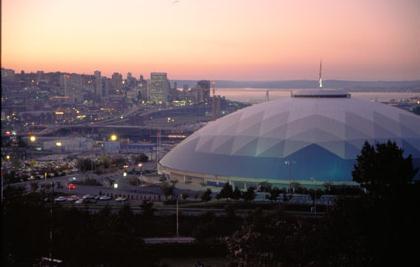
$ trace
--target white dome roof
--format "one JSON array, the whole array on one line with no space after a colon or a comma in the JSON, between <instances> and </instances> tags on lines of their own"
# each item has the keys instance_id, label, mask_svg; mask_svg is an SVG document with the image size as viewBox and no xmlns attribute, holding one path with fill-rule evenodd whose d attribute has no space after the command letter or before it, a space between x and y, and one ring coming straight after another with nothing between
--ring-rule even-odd
<instances>
[{"instance_id":1,"label":"white dome roof","mask_svg":"<svg viewBox=\"0 0 420 267\"><path fill-rule=\"evenodd\" d=\"M365 141L372 143L381 143L392 139L418 162L420 158L420 117L403 110L383 104L350 98L348 94L340 94L335 91L330 94L326 90L319 94L309 91L303 93L295 92L293 97L285 98L259 104L240 110L210 123L190 136L168 153L160 162L163 167L189 172L223 176L273 179L304 179L314 178L324 180L351 181L351 171L356 157L359 153Z\"/></svg>"}]
</instances>

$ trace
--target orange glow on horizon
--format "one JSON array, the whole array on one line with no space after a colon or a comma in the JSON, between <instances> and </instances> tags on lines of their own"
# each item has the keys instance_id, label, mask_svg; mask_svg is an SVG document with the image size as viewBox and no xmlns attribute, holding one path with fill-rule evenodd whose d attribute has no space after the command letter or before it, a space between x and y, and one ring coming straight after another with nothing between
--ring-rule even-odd
<instances>
[{"instance_id":1,"label":"orange glow on horizon","mask_svg":"<svg viewBox=\"0 0 420 267\"><path fill-rule=\"evenodd\" d=\"M321 57L324 62L324 79L369 80L397 80L420 79L420 21L418 17L420 6L417 0L345 0L341 1L331 0L310 1L300 0L229 0L182 0L175 4L170 0L12 0L2 0L2 67L28 71L60 71L92 74L94 70L101 70L103 74L109 76L114 72L148 75L151 71L166 71L171 79L201 79L272 80L299 79L317 79L317 68Z\"/></svg>"}]
</instances>

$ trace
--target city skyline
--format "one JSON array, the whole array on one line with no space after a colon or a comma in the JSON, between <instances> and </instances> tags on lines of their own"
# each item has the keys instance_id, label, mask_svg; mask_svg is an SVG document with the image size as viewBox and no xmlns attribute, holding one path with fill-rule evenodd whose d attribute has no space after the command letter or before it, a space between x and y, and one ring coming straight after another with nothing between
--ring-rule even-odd
<instances>
[{"instance_id":1,"label":"city skyline","mask_svg":"<svg viewBox=\"0 0 420 267\"><path fill-rule=\"evenodd\" d=\"M96 69L109 77L115 72L126 73L131 71L136 78L142 73L159 72L171 73L171 79L198 79L202 78L224 80L274 80L317 79L317 70L320 58L324 61L324 79L357 80L416 80L420 78L420 22L417 15L420 9L418 2L412 0L383 2L375 0L365 1L247 1L155 1L38 1L4 0L2 4L2 67L30 72L43 71L57 71L92 74Z\"/></svg>"}]
</instances>

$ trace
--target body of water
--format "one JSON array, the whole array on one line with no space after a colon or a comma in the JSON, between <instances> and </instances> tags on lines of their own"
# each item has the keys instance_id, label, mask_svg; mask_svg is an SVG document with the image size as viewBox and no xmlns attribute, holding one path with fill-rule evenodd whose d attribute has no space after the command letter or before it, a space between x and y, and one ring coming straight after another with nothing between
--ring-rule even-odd
<instances>
[{"instance_id":1,"label":"body of water","mask_svg":"<svg viewBox=\"0 0 420 267\"><path fill-rule=\"evenodd\" d=\"M220 88L216 90L216 94L219 95L224 96L228 99L235 101L250 103L260 103L265 101L266 97L266 89L260 88ZM411 98L416 97L420 98L420 92L350 92L352 98L359 98L371 101L387 102L394 101L398 102L407 99ZM286 97L290 97L290 92L294 89L269 89L269 96L270 100Z\"/></svg>"}]
</instances>

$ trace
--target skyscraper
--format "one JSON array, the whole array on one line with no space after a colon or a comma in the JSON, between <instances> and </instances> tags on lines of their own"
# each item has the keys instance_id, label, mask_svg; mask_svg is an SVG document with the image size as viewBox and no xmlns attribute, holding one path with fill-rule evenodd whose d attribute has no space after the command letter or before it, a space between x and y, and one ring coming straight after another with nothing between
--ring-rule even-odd
<instances>
[{"instance_id":1,"label":"skyscraper","mask_svg":"<svg viewBox=\"0 0 420 267\"><path fill-rule=\"evenodd\" d=\"M67 96L71 95L70 94L69 89L69 75L67 74L61 74L60 77L59 82L60 88L62 91L62 95Z\"/></svg>"},{"instance_id":2,"label":"skyscraper","mask_svg":"<svg viewBox=\"0 0 420 267\"><path fill-rule=\"evenodd\" d=\"M117 94L121 93L122 87L122 75L119 73L116 72L112 74L112 87L114 91L114 93L118 93Z\"/></svg>"},{"instance_id":3,"label":"skyscraper","mask_svg":"<svg viewBox=\"0 0 420 267\"><path fill-rule=\"evenodd\" d=\"M150 100L156 103L164 103L168 102L170 93L170 84L168 79L167 78L167 73L159 72L153 72L152 74L151 72L151 77L149 87Z\"/></svg>"},{"instance_id":4,"label":"skyscraper","mask_svg":"<svg viewBox=\"0 0 420 267\"><path fill-rule=\"evenodd\" d=\"M197 82L196 91L197 89L197 102L199 103L206 102L209 100L210 96L210 89L211 85L210 81L206 80L202 80Z\"/></svg>"},{"instance_id":5,"label":"skyscraper","mask_svg":"<svg viewBox=\"0 0 420 267\"><path fill-rule=\"evenodd\" d=\"M100 98L102 97L102 80L101 73L100 71L96 71L94 72L95 80L95 95Z\"/></svg>"},{"instance_id":6,"label":"skyscraper","mask_svg":"<svg viewBox=\"0 0 420 267\"><path fill-rule=\"evenodd\" d=\"M148 89L147 80L144 79L142 74L141 76L140 74L140 78L137 87L139 91L139 93L141 100L143 100L148 101L149 99Z\"/></svg>"}]
</instances>

